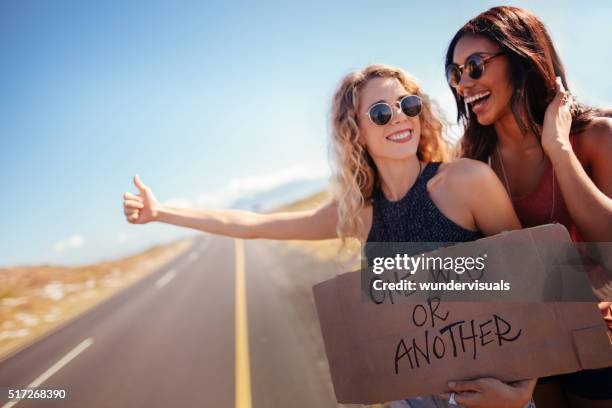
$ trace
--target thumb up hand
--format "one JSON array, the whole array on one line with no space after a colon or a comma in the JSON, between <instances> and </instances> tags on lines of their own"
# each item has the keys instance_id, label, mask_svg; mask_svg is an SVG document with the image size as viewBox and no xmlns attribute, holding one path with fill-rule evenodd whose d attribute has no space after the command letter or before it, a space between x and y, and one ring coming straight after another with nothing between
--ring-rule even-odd
<instances>
[{"instance_id":1,"label":"thumb up hand","mask_svg":"<svg viewBox=\"0 0 612 408\"><path fill-rule=\"evenodd\" d=\"M134 183L139 191L138 196L128 192L124 193L124 213L128 222L134 224L145 224L152 221L155 221L157 217L157 209L158 203L150 188L145 185L140 179L138 175L134 175Z\"/></svg>"}]
</instances>

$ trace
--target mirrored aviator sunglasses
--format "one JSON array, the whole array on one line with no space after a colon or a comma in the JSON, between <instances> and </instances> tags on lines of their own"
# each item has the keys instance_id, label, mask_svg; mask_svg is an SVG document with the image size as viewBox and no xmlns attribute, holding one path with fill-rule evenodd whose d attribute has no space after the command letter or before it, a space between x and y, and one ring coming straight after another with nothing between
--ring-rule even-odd
<instances>
[{"instance_id":1,"label":"mirrored aviator sunglasses","mask_svg":"<svg viewBox=\"0 0 612 408\"><path fill-rule=\"evenodd\" d=\"M447 65L446 70L446 77L448 84L452 87L457 87L462 77L464 70L465 70L471 79L479 79L483 74L486 63L495 57L503 54L503 52L493 53L494 54L484 53L474 53L467 57L463 65L454 64L454 63Z\"/></svg>"},{"instance_id":2,"label":"mirrored aviator sunglasses","mask_svg":"<svg viewBox=\"0 0 612 408\"><path fill-rule=\"evenodd\" d=\"M368 110L367 115L374 124L380 126L384 126L392 120L394 114L394 110L387 102L379 102L374 105ZM408 117L414 117L420 114L422 107L422 101L420 97L416 95L407 95L398 101L401 111Z\"/></svg>"}]
</instances>

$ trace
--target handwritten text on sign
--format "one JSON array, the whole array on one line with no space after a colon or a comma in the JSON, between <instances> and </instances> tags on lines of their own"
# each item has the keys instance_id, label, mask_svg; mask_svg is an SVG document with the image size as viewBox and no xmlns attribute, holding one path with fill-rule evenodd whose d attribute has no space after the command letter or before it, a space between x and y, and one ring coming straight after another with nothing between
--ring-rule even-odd
<instances>
[{"instance_id":1,"label":"handwritten text on sign","mask_svg":"<svg viewBox=\"0 0 612 408\"><path fill-rule=\"evenodd\" d=\"M474 360L476 360L479 348L492 344L502 347L504 343L516 341L522 335L522 329L513 329L512 325L498 313L481 320L461 320L448 322L450 317L450 311L440 312L440 300L435 298L424 304L414 304L411 315L412 323L417 327L428 327L425 331L407 341L401 337L397 345L394 358L395 364L395 373L399 374L400 369L409 365L410 369L420 368L422 364L430 365L433 358L439 360L452 355L453 359L460 353L471 353Z\"/></svg>"}]
</instances>

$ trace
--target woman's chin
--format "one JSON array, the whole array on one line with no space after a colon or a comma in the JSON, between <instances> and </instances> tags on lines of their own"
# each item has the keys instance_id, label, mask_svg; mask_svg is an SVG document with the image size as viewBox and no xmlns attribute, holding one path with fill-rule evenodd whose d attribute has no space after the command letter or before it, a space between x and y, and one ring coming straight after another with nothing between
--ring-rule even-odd
<instances>
[{"instance_id":1,"label":"woman's chin","mask_svg":"<svg viewBox=\"0 0 612 408\"><path fill-rule=\"evenodd\" d=\"M485 107L485 108L477 112L477 113L470 109L472 115L474 116L479 125L484 126L488 126L492 125L499 120L503 118L507 115L514 116L512 112L509 107L501 109L498 105L494 103L490 100Z\"/></svg>"},{"instance_id":2,"label":"woman's chin","mask_svg":"<svg viewBox=\"0 0 612 408\"><path fill-rule=\"evenodd\" d=\"M492 125L495 121L494 117L491 115L487 115L486 113L482 113L480 114L475 114L477 122L482 126L487 126Z\"/></svg>"},{"instance_id":3,"label":"woman's chin","mask_svg":"<svg viewBox=\"0 0 612 408\"><path fill-rule=\"evenodd\" d=\"M415 150L409 150L411 151L397 152L392 153L394 154L390 154L385 158L387 159L397 161L409 160L414 159L417 155L417 151Z\"/></svg>"},{"instance_id":4,"label":"woman's chin","mask_svg":"<svg viewBox=\"0 0 612 408\"><path fill-rule=\"evenodd\" d=\"M492 124L494 122L492 121L477 119L478 123L482 126L488 126Z\"/></svg>"},{"instance_id":5,"label":"woman's chin","mask_svg":"<svg viewBox=\"0 0 612 408\"><path fill-rule=\"evenodd\" d=\"M398 161L409 160L417 156L417 152L416 149L412 150L407 151L402 151L384 152L380 152L380 154L371 154L372 158L376 161Z\"/></svg>"}]
</instances>

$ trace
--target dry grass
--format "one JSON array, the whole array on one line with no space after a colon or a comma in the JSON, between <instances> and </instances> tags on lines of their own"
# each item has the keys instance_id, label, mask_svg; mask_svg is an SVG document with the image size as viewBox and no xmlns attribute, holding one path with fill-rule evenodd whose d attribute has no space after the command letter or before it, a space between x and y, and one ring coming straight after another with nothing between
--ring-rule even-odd
<instances>
[{"instance_id":1,"label":"dry grass","mask_svg":"<svg viewBox=\"0 0 612 408\"><path fill-rule=\"evenodd\" d=\"M136 255L117 260L79 267L39 266L0 268L0 359L91 308L95 305L159 268L185 251L191 244L191 240L182 240L171 244L155 247Z\"/></svg>"}]
</instances>

